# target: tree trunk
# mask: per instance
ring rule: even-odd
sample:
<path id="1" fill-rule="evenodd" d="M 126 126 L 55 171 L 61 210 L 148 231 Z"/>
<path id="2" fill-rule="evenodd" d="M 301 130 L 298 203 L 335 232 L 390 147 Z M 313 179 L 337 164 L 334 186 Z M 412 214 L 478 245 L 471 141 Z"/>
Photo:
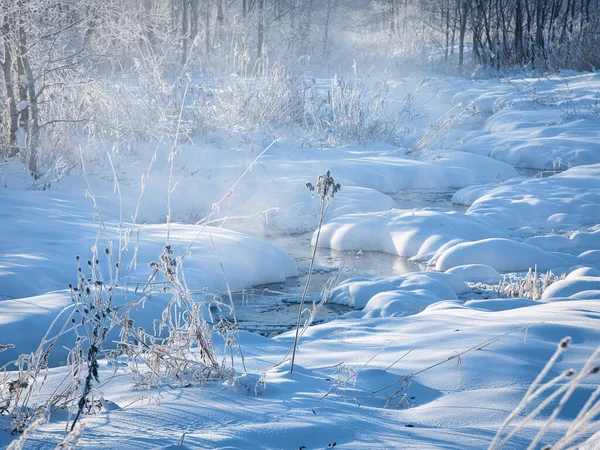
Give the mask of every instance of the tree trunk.
<path id="1" fill-rule="evenodd" d="M 328 55 L 328 48 L 329 30 L 330 22 L 332 11 L 333 6 L 332 4 L 333 0 L 327 0 L 326 13 L 324 28 L 323 48 L 322 55 L 326 59 Z"/>
<path id="2" fill-rule="evenodd" d="M 183 67 L 186 65 L 188 57 L 188 51 L 190 34 L 189 31 L 189 0 L 182 0 L 182 9 L 181 44 L 181 66 Z"/>
<path id="3" fill-rule="evenodd" d="M 515 57 L 517 62 L 521 65 L 523 64 L 523 21 L 522 13 L 521 0 L 517 0 L 515 18 L 515 30 L 514 34 L 515 44 Z"/>
<path id="4" fill-rule="evenodd" d="M 263 50 L 264 44 L 264 0 L 257 0 L 258 15 L 257 32 L 257 59 L 260 59 L 262 57 L 264 49 Z"/>
<path id="5" fill-rule="evenodd" d="M 27 107 L 20 107 L 20 120 L 21 126 L 27 131 L 28 166 L 31 173 L 34 178 L 39 178 L 37 166 L 37 162 L 39 150 L 39 119 L 38 100 L 35 85 L 34 75 L 28 60 L 27 37 L 22 18 L 19 28 L 19 54 L 17 62 L 17 67 L 20 81 L 20 87 L 19 89 L 21 100 Z"/>
<path id="6" fill-rule="evenodd" d="M 205 27 L 205 45 L 206 53 L 209 54 L 211 49 L 210 36 L 210 25 L 211 9 L 211 5 L 210 0 L 206 2 Z"/>
<path id="7" fill-rule="evenodd" d="M 459 63 L 458 61 L 459 68 L 463 69 L 462 68 L 464 64 L 464 51 L 465 39 L 467 24 L 467 19 L 469 10 L 468 5 L 468 0 L 458 0 L 459 24 Z"/>
<path id="8" fill-rule="evenodd" d="M 2 28 L 2 32 L 4 47 L 4 61 L 1 61 L 4 79 L 5 97 L 8 105 L 9 123 L 9 129 L 8 150 L 7 157 L 13 157 L 18 153 L 18 149 L 16 145 L 16 134 L 18 127 L 18 111 L 15 96 L 14 85 L 12 76 L 13 66 L 13 57 L 12 46 L 10 37 L 12 25 L 14 26 L 14 21 L 5 16 Z"/>

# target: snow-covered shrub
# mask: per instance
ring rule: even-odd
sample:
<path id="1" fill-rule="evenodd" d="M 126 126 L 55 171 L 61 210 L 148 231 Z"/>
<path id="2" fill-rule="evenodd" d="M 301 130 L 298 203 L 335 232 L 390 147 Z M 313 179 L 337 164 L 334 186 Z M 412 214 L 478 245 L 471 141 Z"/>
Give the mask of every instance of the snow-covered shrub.
<path id="1" fill-rule="evenodd" d="M 409 93 L 402 101 L 394 102 L 390 96 L 390 89 L 384 78 L 374 80 L 369 76 L 363 77 L 358 75 L 355 62 L 354 76 L 346 78 L 336 75 L 326 86 L 299 70 L 291 70 L 278 61 L 271 64 L 266 56 L 247 70 L 248 60 L 242 57 L 241 69 L 227 78 L 221 80 L 221 84 L 211 88 L 204 101 L 198 101 L 196 110 L 197 114 L 206 115 L 208 120 L 215 128 L 231 130 L 235 132 L 269 132 L 283 139 L 306 141 L 316 145 L 328 146 L 380 141 L 395 143 L 401 140 L 412 114 L 412 103 L 415 93 Z"/>
<path id="2" fill-rule="evenodd" d="M 558 276 L 549 271 L 538 276 L 537 268 L 534 270 L 530 269 L 526 275 L 521 277 L 517 276 L 505 276 L 500 280 L 496 289 L 499 296 L 513 298 L 526 298 L 534 300 L 538 300 L 542 298 L 543 292 L 551 285 L 555 282 L 565 278 L 564 274 Z"/>
<path id="3" fill-rule="evenodd" d="M 474 105 L 469 103 L 465 105 L 460 102 L 443 115 L 435 122 L 429 125 L 422 135 L 406 152 L 407 155 L 417 156 L 426 151 L 442 148 L 446 140 L 448 134 L 452 128 L 456 127 L 465 121 L 475 116 L 480 115 L 479 109 Z"/>
<path id="4" fill-rule="evenodd" d="M 222 85 L 215 88 L 213 92 L 213 100 L 209 105 L 213 112 L 211 118 L 216 126 L 236 132 L 265 130 L 271 132 L 286 132 L 302 121 L 304 100 L 303 83 L 300 75 L 291 72 L 279 62 L 271 64 L 266 57 L 259 60 L 249 71 L 245 69 L 222 80 Z M 200 109 L 207 106 L 200 104 Z"/>
<path id="5" fill-rule="evenodd" d="M 237 323 L 233 324 L 222 318 L 213 328 L 204 317 L 209 306 L 207 302 L 195 300 L 184 280 L 182 258 L 175 258 L 170 246 L 166 245 L 158 261 L 149 263 L 152 270 L 149 283 L 162 285 L 162 291 L 168 293 L 172 296 L 160 318 L 156 318 L 154 330 L 146 330 L 140 327 L 136 327 L 126 318 L 122 321 L 121 340 L 118 345 L 119 351 L 111 353 L 111 359 L 117 361 L 124 356 L 128 362 L 124 370 L 131 371 L 139 387 L 147 388 L 152 386 L 177 384 L 185 386 L 192 385 L 203 385 L 210 380 L 235 379 L 234 353 L 243 358 L 238 342 Z M 220 362 L 213 340 L 213 331 L 223 336 L 230 354 L 231 366 L 225 357 Z M 159 274 L 164 278 L 164 283 L 159 280 Z"/>
<path id="6" fill-rule="evenodd" d="M 192 95 L 185 87 L 191 83 L 185 76 L 169 83 L 157 74 L 140 74 L 136 76 L 119 79 L 93 79 L 82 86 L 74 84 L 70 87 L 49 87 L 46 95 L 61 96 L 65 97 L 64 102 L 50 102 L 42 107 L 44 120 L 40 127 L 40 140 L 41 144 L 38 161 L 41 171 L 60 172 L 59 162 L 65 165 L 64 170 L 69 170 L 81 164 L 80 148 L 84 148 L 84 158 L 89 162 L 98 158 L 103 159 L 105 150 L 110 148 L 113 153 L 126 150 L 130 153 L 135 146 L 147 142 L 154 142 L 172 137 L 177 129 L 180 107 L 185 100 L 184 95 Z M 200 118 L 184 116 L 179 127 L 179 140 L 184 141 L 191 133 L 192 126 L 200 128 L 202 124 Z M 186 108 L 183 112 L 187 114 L 190 109 Z"/>
<path id="7" fill-rule="evenodd" d="M 105 258 L 98 254 L 98 249 L 94 246 L 92 250 L 92 257 L 84 265 L 77 256 L 77 281 L 69 286 L 71 294 L 72 304 L 61 312 L 51 325 L 35 352 L 21 355 L 13 364 L 17 367 L 17 372 L 7 372 L 9 364 L 1 368 L 3 373 L 0 379 L 0 414 L 7 414 L 12 417 L 11 432 L 16 433 L 23 432 L 32 420 L 50 412 L 51 408 L 59 407 L 69 409 L 74 415 L 73 428 L 82 414 L 92 414 L 102 408 L 101 396 L 94 385 L 99 382 L 98 361 L 103 353 L 102 346 L 109 332 L 118 322 L 118 315 L 112 303 L 115 292 L 119 264 L 112 259 L 112 253 L 108 247 L 103 251 Z M 48 360 L 53 349 L 65 335 L 73 335 L 75 344 L 68 353 L 67 362 L 69 377 L 56 390 L 53 394 L 40 401 L 36 398 L 44 386 L 49 369 Z M 106 263 L 108 267 L 108 273 L 101 267 Z"/>
<path id="8" fill-rule="evenodd" d="M 390 89 L 384 78 L 373 80 L 369 77 L 358 76 L 356 62 L 353 67 L 355 76 L 348 78 L 335 76 L 328 87 L 323 91 L 314 86 L 308 92 L 305 104 L 305 121 L 308 134 L 322 145 L 338 145 L 376 141 L 399 143 L 405 132 L 412 113 L 413 92 L 408 95 L 396 106 L 389 95 Z"/>

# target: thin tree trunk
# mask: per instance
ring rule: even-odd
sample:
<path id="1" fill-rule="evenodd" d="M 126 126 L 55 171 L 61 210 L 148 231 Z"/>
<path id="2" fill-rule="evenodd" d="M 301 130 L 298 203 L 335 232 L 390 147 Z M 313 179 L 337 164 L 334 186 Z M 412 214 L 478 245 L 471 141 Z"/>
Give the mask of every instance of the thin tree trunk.
<path id="1" fill-rule="evenodd" d="M 211 5 L 210 0 L 206 2 L 205 27 L 205 45 L 206 53 L 209 54 L 211 49 L 210 36 L 210 25 L 211 9 Z"/>
<path id="2" fill-rule="evenodd" d="M 263 54 L 264 48 L 263 50 L 264 44 L 264 0 L 257 0 L 258 15 L 257 34 L 257 59 L 261 58 Z"/>
<path id="3" fill-rule="evenodd" d="M 517 0 L 515 18 L 515 34 L 514 32 L 515 40 L 515 54 L 516 60 L 519 64 L 523 65 L 523 20 L 522 13 L 521 0 Z"/>
<path id="4" fill-rule="evenodd" d="M 181 34 L 182 32 L 181 41 L 181 65 L 183 68 L 186 64 L 188 57 L 188 51 L 190 34 L 189 31 L 189 0 L 182 0 L 182 19 Z"/>
<path id="5" fill-rule="evenodd" d="M 15 25 L 13 21 L 5 16 L 2 27 L 2 31 L 4 46 L 4 61 L 2 61 L 2 67 L 4 79 L 4 84 L 5 96 L 8 106 L 9 122 L 8 157 L 13 157 L 18 153 L 18 149 L 16 145 L 16 134 L 18 127 L 18 111 L 15 97 L 14 86 L 12 75 L 13 67 L 13 57 L 12 46 L 10 37 L 11 31 L 11 25 Z"/>
<path id="6" fill-rule="evenodd" d="M 322 54 L 325 59 L 328 55 L 328 48 L 329 30 L 330 22 L 332 11 L 332 0 L 327 0 L 326 13 L 324 29 L 323 48 Z"/>
<path id="7" fill-rule="evenodd" d="M 20 93 L 21 101 L 26 102 L 26 107 L 22 107 L 20 111 L 20 122 L 27 132 L 28 164 L 31 174 L 37 179 L 39 175 L 37 167 L 37 161 L 39 150 L 39 118 L 38 101 L 33 73 L 27 55 L 27 36 L 22 18 L 19 28 L 19 54 L 17 62 L 20 82 Z"/>
<path id="8" fill-rule="evenodd" d="M 459 26 L 459 59 L 458 66 L 462 69 L 464 62 L 464 54 L 465 38 L 467 25 L 468 9 L 468 5 L 467 0 L 458 0 Z"/>

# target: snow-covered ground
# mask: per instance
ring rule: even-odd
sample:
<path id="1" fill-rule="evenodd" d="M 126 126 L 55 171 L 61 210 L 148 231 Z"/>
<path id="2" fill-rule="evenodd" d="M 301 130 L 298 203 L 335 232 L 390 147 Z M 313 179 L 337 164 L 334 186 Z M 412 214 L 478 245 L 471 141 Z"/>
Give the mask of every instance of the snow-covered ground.
<path id="1" fill-rule="evenodd" d="M 149 386 L 114 360 L 100 359 L 99 374 L 102 412 L 84 417 L 79 446 L 88 448 L 485 448 L 554 352 L 560 340 L 569 335 L 573 343 L 544 378 L 544 382 L 570 368 L 580 370 L 600 344 L 600 80 L 599 74 L 568 74 L 559 78 L 495 80 L 427 79 L 417 107 L 421 109 L 402 149 L 384 144 L 337 148 L 309 148 L 277 141 L 258 160 L 254 159 L 273 141 L 267 138 L 241 143 L 230 137 L 181 146 L 174 161 L 170 213 L 174 223 L 168 224 L 169 149 L 160 147 L 138 209 L 139 180 L 152 160 L 152 150 L 115 163 L 118 185 L 102 160 L 87 166 L 87 179 L 72 173 L 46 190 L 28 190 L 18 162 L 1 165 L 5 187 L 0 189 L 0 345 L 15 344 L 0 353 L 0 366 L 36 349 L 58 313 L 73 306 L 69 283 L 78 284 L 77 258 L 102 272 L 105 282 L 115 286 L 114 305 L 118 307 L 149 293 L 143 308 L 130 313 L 136 325 L 150 330 L 170 300 L 170 292 L 140 292 L 168 241 L 175 257 L 182 257 L 186 285 L 195 301 L 217 293 L 286 281 L 308 272 L 307 251 L 289 254 L 276 245 L 283 238 L 306 242 L 317 225 L 314 200 L 304 185 L 329 169 L 342 188 L 331 205 L 318 238 L 319 253 L 330 249 L 353 260 L 368 252 L 384 252 L 380 259 L 395 264 L 393 255 L 414 262 L 415 274 L 390 268 L 377 276 L 365 269 L 355 275 L 345 266 L 327 301 L 354 309 L 340 309 L 340 317 L 309 327 L 301 338 L 293 374 L 284 359 L 294 340 L 293 331 L 269 338 L 241 330 L 239 338 L 249 376 L 240 372 L 237 382 L 210 382 L 204 387 Z M 565 433 L 599 382 L 597 373 L 584 378 L 541 442 L 554 443 Z M 38 404 L 65 387 L 67 350 L 77 337 L 65 336 L 48 357 L 50 367 L 43 390 L 34 393 L 30 404 Z M 54 448 L 63 438 L 68 412 L 57 409 L 48 422 L 29 432 L 23 448 Z M 460 102 L 475 105 L 481 113 L 438 133 L 428 126 Z M 552 402 L 508 442 L 507 448 L 526 448 L 555 407 Z M 8 431 L 12 418 L 0 414 L 0 447 L 15 439 Z M 450 210 L 430 201 L 441 193 L 463 207 Z M 110 330 L 104 348 L 117 348 L 118 331 Z M 552 172 L 537 177 L 516 169 L 538 169 Z M 547 397 L 546 393 L 518 417 L 523 418 Z M 333 267 L 316 267 L 323 273 L 334 273 Z M 405 80 L 396 80 L 399 97 Z M 408 153 L 418 142 L 430 144 Z M 7 392 L 0 390 L 0 411 Z M 209 226 L 195 224 L 208 218 Z M 551 390 L 566 385 L 562 379 Z M 215 335 L 218 350 L 223 339 Z M 599 429 L 589 428 L 584 438 Z"/>

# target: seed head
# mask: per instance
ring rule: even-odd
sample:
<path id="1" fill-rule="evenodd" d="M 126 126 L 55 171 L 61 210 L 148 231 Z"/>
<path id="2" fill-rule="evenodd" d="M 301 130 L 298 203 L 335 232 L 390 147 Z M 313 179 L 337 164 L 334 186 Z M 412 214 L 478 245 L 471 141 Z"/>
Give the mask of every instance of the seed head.
<path id="1" fill-rule="evenodd" d="M 571 341 L 571 337 L 566 337 L 562 339 L 559 344 L 559 348 L 564 350 L 565 349 L 570 345 Z"/>

